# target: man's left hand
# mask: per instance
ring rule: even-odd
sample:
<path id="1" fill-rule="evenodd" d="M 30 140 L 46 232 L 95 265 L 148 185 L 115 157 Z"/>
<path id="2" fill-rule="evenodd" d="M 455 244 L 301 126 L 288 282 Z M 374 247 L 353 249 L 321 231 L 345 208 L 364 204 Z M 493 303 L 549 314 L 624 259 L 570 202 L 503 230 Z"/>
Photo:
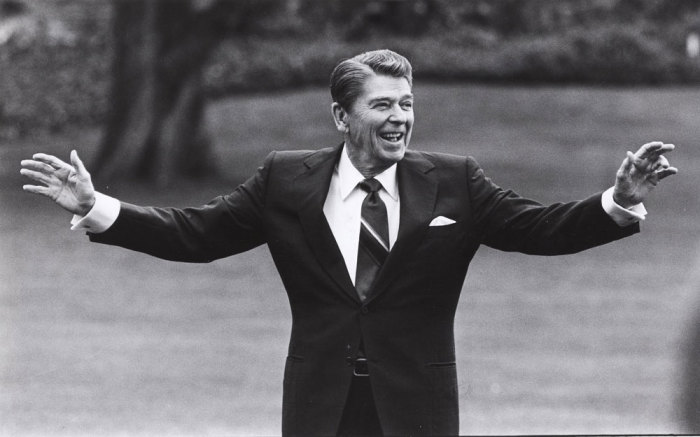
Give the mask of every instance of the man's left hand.
<path id="1" fill-rule="evenodd" d="M 616 203 L 625 208 L 641 203 L 662 179 L 677 173 L 678 169 L 671 166 L 663 154 L 674 150 L 674 145 L 657 141 L 645 144 L 635 153 L 627 151 L 627 156 L 618 170 L 616 176 L 613 198 Z"/>

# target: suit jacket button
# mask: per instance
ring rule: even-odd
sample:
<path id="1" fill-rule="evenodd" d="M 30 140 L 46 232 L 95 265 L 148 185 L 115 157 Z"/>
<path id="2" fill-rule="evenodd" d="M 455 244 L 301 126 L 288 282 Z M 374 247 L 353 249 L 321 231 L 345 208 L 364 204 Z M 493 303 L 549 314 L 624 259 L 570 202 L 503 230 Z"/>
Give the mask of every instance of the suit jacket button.
<path id="1" fill-rule="evenodd" d="M 368 314 L 369 312 L 369 310 L 367 306 L 363 305 L 361 308 L 361 313 L 364 314 Z"/>

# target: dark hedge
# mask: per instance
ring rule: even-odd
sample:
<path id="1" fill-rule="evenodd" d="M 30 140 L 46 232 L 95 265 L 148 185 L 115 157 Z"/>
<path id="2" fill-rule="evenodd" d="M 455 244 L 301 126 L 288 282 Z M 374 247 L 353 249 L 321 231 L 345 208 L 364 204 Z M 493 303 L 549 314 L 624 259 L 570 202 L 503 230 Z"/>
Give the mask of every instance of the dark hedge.
<path id="1" fill-rule="evenodd" d="M 580 24 L 533 29 L 532 18 L 516 32 L 504 32 L 502 20 L 491 23 L 471 18 L 456 6 L 440 20 L 432 17 L 419 35 L 407 35 L 403 32 L 381 32 L 374 28 L 365 29 L 354 21 L 351 27 L 314 25 L 313 29 L 301 24 L 284 32 L 260 32 L 255 36 L 236 36 L 224 41 L 211 58 L 205 74 L 206 85 L 212 98 L 220 98 L 234 93 L 264 91 L 311 85 L 325 85 L 330 71 L 338 60 L 368 49 L 390 48 L 405 54 L 414 63 L 416 79 L 436 81 L 469 81 L 523 83 L 569 83 L 599 85 L 648 85 L 700 83 L 700 59 L 689 59 L 685 53 L 685 37 L 690 30 L 696 29 L 697 12 L 693 10 L 680 16 L 638 16 L 634 19 L 619 19 L 596 10 L 579 18 Z M 108 94 L 111 56 L 109 3 L 103 0 L 91 2 L 87 12 L 84 2 L 63 0 L 56 3 L 73 12 L 69 23 L 78 36 L 73 42 L 56 41 L 41 33 L 30 43 L 12 40 L 0 45 L 0 136 L 10 138 L 38 131 L 57 131 L 68 125 L 93 125 L 101 122 L 109 105 Z M 437 2 L 444 8 L 451 2 Z"/>

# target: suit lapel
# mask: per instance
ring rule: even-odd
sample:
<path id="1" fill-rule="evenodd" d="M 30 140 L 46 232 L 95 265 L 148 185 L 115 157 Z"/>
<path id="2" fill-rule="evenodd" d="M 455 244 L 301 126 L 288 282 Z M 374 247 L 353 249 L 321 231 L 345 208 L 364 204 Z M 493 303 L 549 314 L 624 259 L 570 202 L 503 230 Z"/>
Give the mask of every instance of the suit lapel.
<path id="1" fill-rule="evenodd" d="M 355 301 L 360 302 L 348 272 L 342 255 L 323 212 L 323 207 L 327 196 L 331 178 L 342 149 L 342 144 L 338 147 L 323 149 L 318 151 L 304 161 L 305 169 L 295 180 L 295 191 L 300 194 L 299 205 L 299 217 L 307 240 L 319 263 L 342 290 L 347 295 Z"/>
<path id="2" fill-rule="evenodd" d="M 432 172 L 434 165 L 419 154 L 411 151 L 407 151 L 404 159 L 399 162 L 397 168 L 397 175 L 400 197 L 400 222 L 397 240 L 380 272 L 374 289 L 368 301 L 373 300 L 384 291 L 406 264 L 406 260 L 410 258 L 411 254 L 422 239 L 432 217 L 436 202 L 437 190 L 437 180 Z"/>

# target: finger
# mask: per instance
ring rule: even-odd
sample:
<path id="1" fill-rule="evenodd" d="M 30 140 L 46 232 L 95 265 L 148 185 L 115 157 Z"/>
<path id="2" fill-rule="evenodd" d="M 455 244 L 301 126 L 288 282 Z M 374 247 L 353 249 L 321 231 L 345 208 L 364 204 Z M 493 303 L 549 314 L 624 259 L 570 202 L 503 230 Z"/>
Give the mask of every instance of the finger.
<path id="1" fill-rule="evenodd" d="M 656 171 L 660 169 L 665 169 L 671 166 L 669 162 L 665 156 L 661 155 L 657 160 L 653 167 L 654 170 Z"/>
<path id="2" fill-rule="evenodd" d="M 44 186 L 28 185 L 23 185 L 23 190 L 30 193 L 37 194 L 45 196 L 50 197 L 50 189 Z"/>
<path id="3" fill-rule="evenodd" d="M 621 170 L 628 173 L 632 170 L 636 158 L 634 154 L 630 151 L 626 151 L 626 157 L 623 161 L 622 165 L 621 166 Z"/>
<path id="4" fill-rule="evenodd" d="M 658 179 L 661 180 L 669 176 L 674 175 L 678 173 L 678 169 L 674 167 L 671 167 L 664 169 L 657 172 Z"/>
<path id="5" fill-rule="evenodd" d="M 62 168 L 69 169 L 73 169 L 73 167 L 65 162 L 54 156 L 41 153 L 33 154 L 33 159 L 43 162 L 51 166 L 56 169 L 60 169 Z"/>
<path id="6" fill-rule="evenodd" d="M 650 153 L 650 158 L 660 157 L 662 154 L 666 153 L 671 152 L 675 149 L 675 145 L 673 144 L 667 144 L 663 143 L 659 148 Z"/>
<path id="7" fill-rule="evenodd" d="M 659 153 L 664 153 L 673 151 L 675 149 L 675 145 L 674 144 L 666 143 L 662 145 L 659 151 L 661 152 Z"/>
<path id="8" fill-rule="evenodd" d="M 72 150 L 70 156 L 71 162 L 77 171 L 78 175 L 81 177 L 86 178 L 90 176 L 81 159 L 80 159 L 76 150 Z"/>
<path id="9" fill-rule="evenodd" d="M 25 169 L 21 169 L 20 172 L 22 175 L 28 177 L 33 180 L 48 185 L 50 185 L 52 179 L 48 176 L 43 173 L 36 171 Z"/>
<path id="10" fill-rule="evenodd" d="M 640 159 L 644 159 L 648 157 L 653 153 L 654 153 L 662 147 L 664 143 L 659 141 L 655 141 L 647 143 L 640 147 L 635 156 Z"/>
<path id="11" fill-rule="evenodd" d="M 648 158 L 652 159 L 657 157 L 664 153 L 670 152 L 675 149 L 675 145 L 661 142 L 653 142 L 646 144 L 640 148 L 640 153 L 639 157 L 642 159 Z"/>
<path id="12" fill-rule="evenodd" d="M 22 167 L 28 169 L 41 172 L 47 174 L 51 174 L 56 170 L 52 166 L 38 161 L 32 160 L 22 160 L 21 163 Z"/>
<path id="13" fill-rule="evenodd" d="M 635 154 L 628 150 L 626 161 L 628 161 L 627 167 L 623 170 L 629 173 L 633 167 L 640 171 L 645 171 L 645 166 L 641 159 Z"/>

